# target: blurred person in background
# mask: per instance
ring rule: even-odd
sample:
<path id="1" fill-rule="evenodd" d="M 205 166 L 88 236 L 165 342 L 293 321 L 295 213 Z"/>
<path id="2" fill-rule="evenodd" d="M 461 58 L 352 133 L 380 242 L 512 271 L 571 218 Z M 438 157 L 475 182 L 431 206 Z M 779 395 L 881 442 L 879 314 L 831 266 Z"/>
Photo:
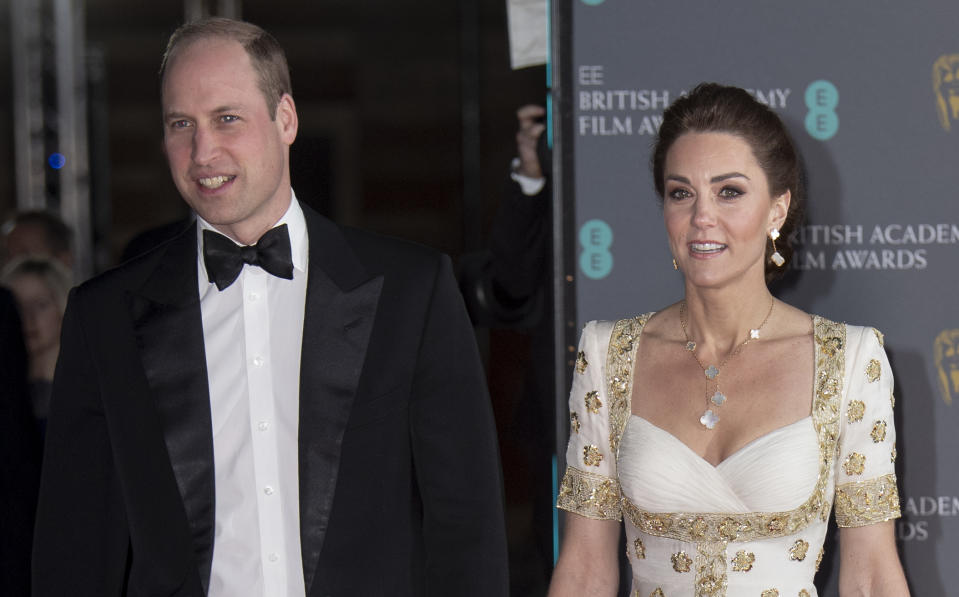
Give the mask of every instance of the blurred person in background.
<path id="1" fill-rule="evenodd" d="M 12 291 L 18 304 L 23 326 L 23 335 L 27 350 L 29 391 L 33 415 L 37 422 L 42 437 L 45 429 L 53 378 L 60 346 L 60 329 L 67 298 L 72 282 L 70 271 L 58 261 L 47 257 L 29 256 L 16 259 L 7 265 L 0 276 L 0 282 Z"/>
<path id="2" fill-rule="evenodd" d="M 51 212 L 42 210 L 20 211 L 5 222 L 0 230 L 0 246 L 4 263 L 26 256 L 45 256 L 55 259 L 69 269 L 73 267 L 72 232 L 59 216 Z"/>

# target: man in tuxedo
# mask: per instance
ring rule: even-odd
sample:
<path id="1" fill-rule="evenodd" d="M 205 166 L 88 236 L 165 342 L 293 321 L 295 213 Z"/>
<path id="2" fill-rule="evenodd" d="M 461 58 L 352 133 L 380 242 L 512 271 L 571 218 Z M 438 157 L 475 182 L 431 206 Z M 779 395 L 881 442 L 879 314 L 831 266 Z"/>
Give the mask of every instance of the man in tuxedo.
<path id="1" fill-rule="evenodd" d="M 168 595 L 252 596 L 505 595 L 507 585 L 505 533 L 500 473 L 491 411 L 471 329 L 446 258 L 426 248 L 336 226 L 297 201 L 290 187 L 289 149 L 298 129 L 284 52 L 269 34 L 250 24 L 224 19 L 207 19 L 182 26 L 171 38 L 161 68 L 164 143 L 174 183 L 197 216 L 197 225 L 151 251 L 73 290 L 64 320 L 61 354 L 54 385 L 35 539 L 34 594 L 39 596 Z"/>

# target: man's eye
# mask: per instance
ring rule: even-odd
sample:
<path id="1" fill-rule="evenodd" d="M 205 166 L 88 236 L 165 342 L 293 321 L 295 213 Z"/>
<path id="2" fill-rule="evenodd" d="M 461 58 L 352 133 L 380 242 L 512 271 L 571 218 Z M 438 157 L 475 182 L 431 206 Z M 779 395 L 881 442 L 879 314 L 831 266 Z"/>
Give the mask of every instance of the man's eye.
<path id="1" fill-rule="evenodd" d="M 187 120 L 177 120 L 171 122 L 169 126 L 173 129 L 181 129 L 190 127 L 190 122 Z"/>
<path id="2" fill-rule="evenodd" d="M 221 122 L 228 123 L 234 122 L 240 119 L 239 118 L 239 117 L 235 115 L 224 115 L 220 117 Z"/>

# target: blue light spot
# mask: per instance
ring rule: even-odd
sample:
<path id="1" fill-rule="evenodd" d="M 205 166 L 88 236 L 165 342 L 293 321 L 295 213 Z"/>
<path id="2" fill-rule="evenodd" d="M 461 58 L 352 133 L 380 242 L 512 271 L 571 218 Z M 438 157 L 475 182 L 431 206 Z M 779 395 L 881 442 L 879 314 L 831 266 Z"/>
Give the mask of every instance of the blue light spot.
<path id="1" fill-rule="evenodd" d="M 58 152 L 53 152 L 48 158 L 48 163 L 51 168 L 58 170 L 62 168 L 65 164 L 66 159 L 64 155 Z"/>

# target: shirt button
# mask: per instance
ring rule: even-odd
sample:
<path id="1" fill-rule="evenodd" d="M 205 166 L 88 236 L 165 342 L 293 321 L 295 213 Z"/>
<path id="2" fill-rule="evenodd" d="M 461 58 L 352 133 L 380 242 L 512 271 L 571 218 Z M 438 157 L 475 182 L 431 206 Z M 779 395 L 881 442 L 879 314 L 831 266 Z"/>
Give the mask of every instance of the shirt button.
<path id="1" fill-rule="evenodd" d="M 264 491 L 265 495 L 273 495 L 275 491 L 273 487 L 268 485 L 269 486 L 265 486 Z"/>
<path id="2" fill-rule="evenodd" d="M 276 553 L 270 553 L 268 557 L 269 561 L 272 562 L 277 562 L 279 558 L 278 554 Z"/>
<path id="3" fill-rule="evenodd" d="M 258 367 L 262 366 L 264 362 L 264 358 L 260 356 L 255 356 L 252 361 L 254 365 L 254 366 Z"/>
<path id="4" fill-rule="evenodd" d="M 257 426 L 257 427 L 260 431 L 264 431 L 268 430 L 270 424 L 266 421 L 260 421 Z"/>
<path id="5" fill-rule="evenodd" d="M 258 300 L 260 295 L 256 292 L 252 292 L 250 293 L 249 294 L 249 300 L 254 302 Z"/>

